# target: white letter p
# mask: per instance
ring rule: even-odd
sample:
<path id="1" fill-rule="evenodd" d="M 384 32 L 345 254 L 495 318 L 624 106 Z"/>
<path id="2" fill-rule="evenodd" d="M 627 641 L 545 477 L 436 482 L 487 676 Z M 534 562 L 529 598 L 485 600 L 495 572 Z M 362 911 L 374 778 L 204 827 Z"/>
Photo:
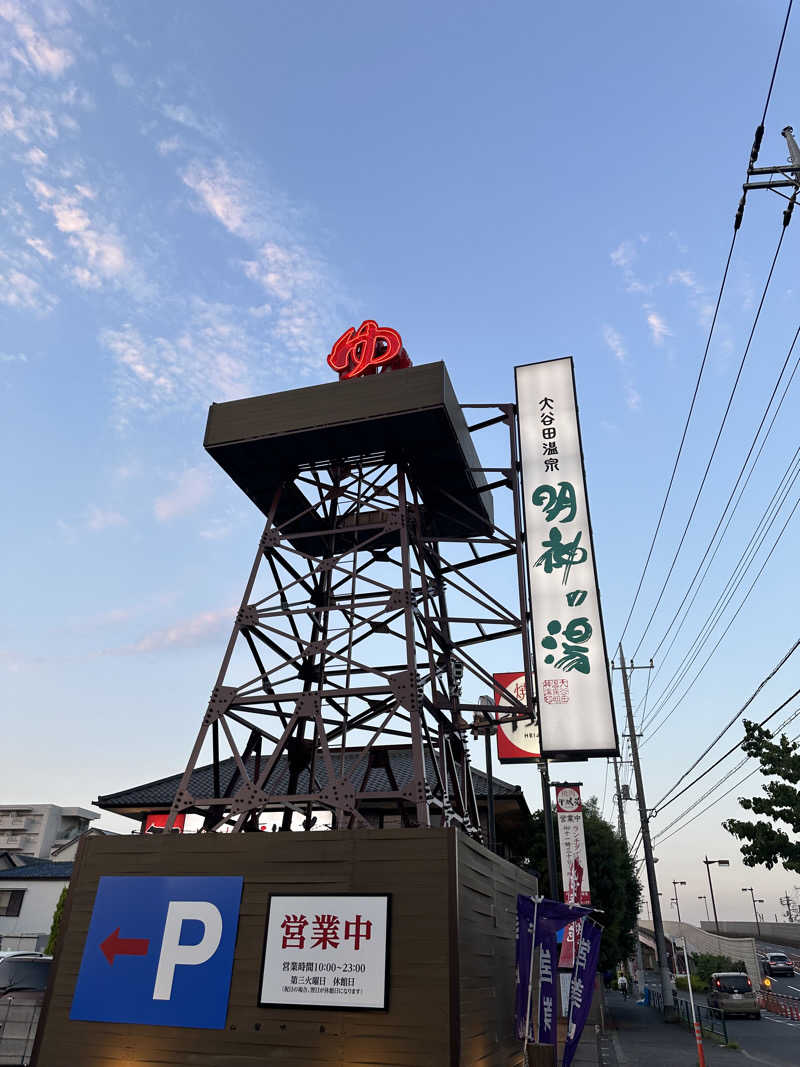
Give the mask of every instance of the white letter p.
<path id="1" fill-rule="evenodd" d="M 211 958 L 218 948 L 222 933 L 222 916 L 217 907 L 208 901 L 171 901 L 168 906 L 153 995 L 153 1000 L 170 1000 L 175 967 L 179 965 L 199 965 Z M 203 936 L 196 945 L 180 945 L 181 930 L 184 920 L 198 920 L 204 924 Z"/>

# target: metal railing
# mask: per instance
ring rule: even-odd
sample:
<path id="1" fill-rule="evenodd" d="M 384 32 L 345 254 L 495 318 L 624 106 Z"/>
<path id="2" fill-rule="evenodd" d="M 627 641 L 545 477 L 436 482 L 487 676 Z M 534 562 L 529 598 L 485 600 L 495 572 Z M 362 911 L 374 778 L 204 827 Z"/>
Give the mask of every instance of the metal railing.
<path id="1" fill-rule="evenodd" d="M 26 1067 L 30 1062 L 35 1037 L 41 1011 L 41 1005 L 22 1000 L 15 1001 L 14 996 L 8 996 L 0 1009 L 0 1066 L 5 1067 Z"/>
<path id="2" fill-rule="evenodd" d="M 696 1018 L 704 1032 L 712 1033 L 722 1038 L 724 1043 L 728 1044 L 728 1035 L 724 1012 L 720 1009 L 706 1005 L 695 1000 L 695 1012 Z M 681 1020 L 687 1025 L 689 1029 L 693 1028 L 690 1000 L 679 997 L 675 997 L 675 1005 Z"/>

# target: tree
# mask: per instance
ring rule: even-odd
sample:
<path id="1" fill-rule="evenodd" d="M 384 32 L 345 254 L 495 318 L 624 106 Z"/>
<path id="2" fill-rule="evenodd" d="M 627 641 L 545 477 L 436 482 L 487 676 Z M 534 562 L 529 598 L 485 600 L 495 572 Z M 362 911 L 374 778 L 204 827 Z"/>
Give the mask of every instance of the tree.
<path id="1" fill-rule="evenodd" d="M 62 890 L 57 902 L 53 916 L 49 938 L 45 951 L 47 955 L 53 955 L 58 939 L 68 888 L 66 885 Z"/>
<path id="2" fill-rule="evenodd" d="M 800 744 L 789 740 L 784 733 L 776 743 L 772 733 L 756 723 L 744 719 L 745 737 L 741 748 L 749 756 L 758 758 L 762 774 L 778 779 L 764 783 L 761 796 L 738 799 L 741 807 L 758 815 L 765 815 L 767 819 L 752 821 L 729 819 L 722 824 L 725 829 L 740 840 L 748 842 L 740 847 L 744 863 L 751 867 L 763 863 L 769 870 L 780 862 L 787 871 L 800 872 Z M 790 834 L 775 824 L 785 824 L 791 829 Z"/>
<path id="3" fill-rule="evenodd" d="M 622 840 L 611 825 L 601 817 L 595 797 L 584 803 L 583 810 L 589 880 L 593 907 L 602 911 L 596 918 L 604 926 L 599 965 L 601 970 L 611 969 L 634 954 L 636 949 L 636 931 L 641 895 L 641 889 L 635 871 L 635 865 Z M 543 813 L 539 811 L 532 814 L 524 855 L 531 866 L 540 873 L 540 892 L 552 898 L 560 899 L 560 894 L 552 890 L 548 883 Z M 553 821 L 555 838 L 558 834 L 555 815 Z"/>

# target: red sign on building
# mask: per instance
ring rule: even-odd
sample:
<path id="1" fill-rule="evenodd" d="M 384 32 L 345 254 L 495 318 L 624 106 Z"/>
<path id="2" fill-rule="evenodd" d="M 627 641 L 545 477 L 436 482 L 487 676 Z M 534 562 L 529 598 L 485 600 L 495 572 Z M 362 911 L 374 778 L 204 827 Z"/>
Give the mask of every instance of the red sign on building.
<path id="1" fill-rule="evenodd" d="M 374 374 L 379 371 L 403 369 L 412 365 L 399 333 L 392 328 L 379 326 L 375 320 L 365 320 L 357 330 L 353 327 L 348 328 L 337 340 L 327 358 L 328 365 L 338 373 L 341 380 Z"/>
<path id="2" fill-rule="evenodd" d="M 515 729 L 514 723 L 498 723 L 497 732 L 497 750 L 498 758 L 501 763 L 512 763 L 531 762 L 539 759 L 540 753 L 538 724 L 520 715 Z M 527 706 L 526 681 L 524 671 L 514 673 L 495 673 L 493 677 L 495 682 L 523 704 Z M 494 694 L 495 705 L 500 707 L 510 707 L 510 701 L 501 689 L 495 687 Z"/>

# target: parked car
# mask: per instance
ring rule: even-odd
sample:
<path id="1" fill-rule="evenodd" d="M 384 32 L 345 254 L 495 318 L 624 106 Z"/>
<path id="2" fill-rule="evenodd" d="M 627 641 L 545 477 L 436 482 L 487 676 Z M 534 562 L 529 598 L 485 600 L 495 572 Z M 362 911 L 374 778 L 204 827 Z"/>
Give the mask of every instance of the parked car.
<path id="1" fill-rule="evenodd" d="M 38 955 L 12 954 L 0 960 L 0 1064 L 29 1064 L 53 957 Z"/>
<path id="2" fill-rule="evenodd" d="M 750 978 L 745 973 L 737 972 L 717 972 L 711 975 L 709 990 L 707 998 L 709 1006 L 719 1008 L 724 1015 L 741 1014 L 748 1015 L 754 1018 L 760 1018 L 760 1011 Z"/>
<path id="3" fill-rule="evenodd" d="M 794 976 L 794 971 L 793 964 L 786 954 L 782 952 L 767 952 L 763 965 L 765 974 L 771 976 Z"/>

